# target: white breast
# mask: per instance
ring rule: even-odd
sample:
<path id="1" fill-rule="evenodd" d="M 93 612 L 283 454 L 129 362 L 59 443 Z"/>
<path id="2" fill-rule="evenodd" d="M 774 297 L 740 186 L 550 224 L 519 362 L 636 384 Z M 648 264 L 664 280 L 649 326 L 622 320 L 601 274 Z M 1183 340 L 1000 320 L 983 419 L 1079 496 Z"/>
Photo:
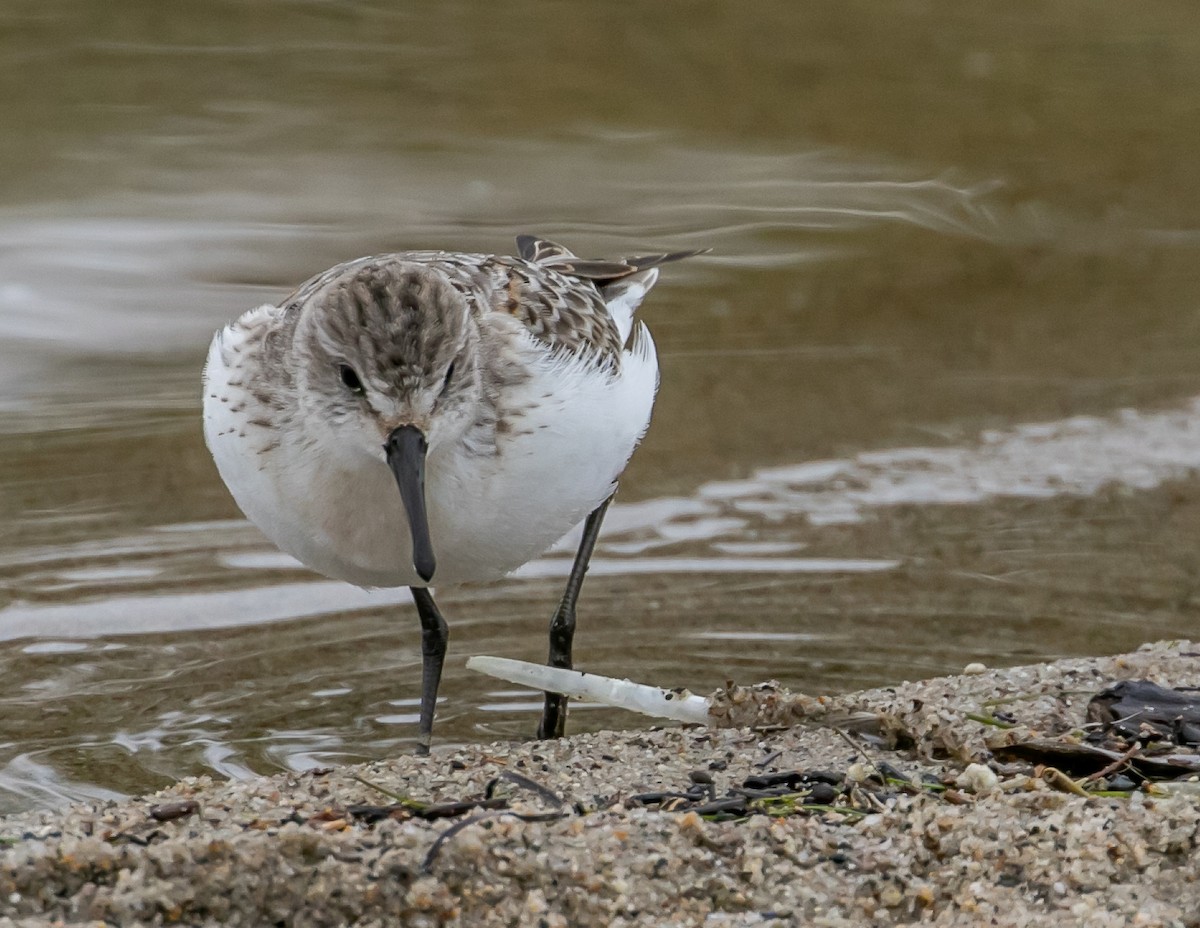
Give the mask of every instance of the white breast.
<path id="1" fill-rule="evenodd" d="M 527 409 L 499 439 L 496 456 L 470 454 L 460 445 L 431 449 L 426 469 L 426 498 L 437 565 L 434 586 L 497 579 L 544 551 L 608 497 L 648 424 L 657 387 L 658 368 L 653 341 L 640 323 L 616 377 L 585 360 L 547 353 L 530 338 L 531 376 L 504 397 L 504 407 Z M 364 586 L 422 585 L 412 566 L 407 522 L 392 475 L 381 458 L 346 457 L 344 445 L 315 434 L 286 434 L 253 426 L 264 412 L 241 381 L 243 329 L 232 326 L 214 340 L 205 372 L 205 435 L 220 472 L 241 509 L 277 545 L 321 573 Z"/>
<path id="2" fill-rule="evenodd" d="M 526 404 L 528 411 L 500 441 L 499 453 L 493 458 L 474 458 L 459 454 L 430 462 L 427 474 L 428 496 L 435 548 L 446 569 L 441 582 L 498 578 L 541 553 L 582 520 L 610 494 L 649 423 L 657 385 L 658 371 L 653 342 L 642 325 L 634 348 L 625 352 L 619 375 L 615 378 L 583 360 L 543 355 L 532 378 L 516 390 L 506 405 Z"/>

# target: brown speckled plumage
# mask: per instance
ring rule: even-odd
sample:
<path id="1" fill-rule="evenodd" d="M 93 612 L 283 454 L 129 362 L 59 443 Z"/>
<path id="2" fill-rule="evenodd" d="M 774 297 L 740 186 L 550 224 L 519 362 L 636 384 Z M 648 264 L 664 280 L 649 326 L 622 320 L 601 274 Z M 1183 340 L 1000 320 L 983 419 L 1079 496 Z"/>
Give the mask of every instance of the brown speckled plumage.
<path id="1" fill-rule="evenodd" d="M 313 412 L 335 423 L 358 414 L 359 401 L 338 382 L 340 366 L 346 365 L 377 390 L 399 395 L 441 394 L 441 404 L 472 409 L 472 422 L 462 441 L 471 454 L 494 454 L 497 435 L 518 432 L 529 407 L 505 402 L 511 388 L 529 375 L 521 355 L 502 348 L 516 330 L 498 338 L 500 316 L 514 319 L 538 342 L 553 351 L 563 351 L 616 377 L 626 345 L 607 304 L 622 297 L 628 287 L 645 287 L 645 270 L 692 255 L 691 251 L 612 260 L 580 259 L 558 244 L 528 236 L 519 236 L 519 257 L 433 251 L 412 251 L 364 257 L 335 266 L 311 278 L 268 313 L 249 313 L 230 327 L 235 337 L 224 340 L 231 353 L 258 356 L 247 369 L 270 373 L 268 379 L 234 380 L 266 415 L 244 419 L 264 453 L 279 446 L 274 433 Z M 296 441 L 308 443 L 302 429 Z M 306 357 L 322 363 L 298 363 Z"/>
<path id="2" fill-rule="evenodd" d="M 605 304 L 629 277 L 669 261 L 682 259 L 700 252 L 681 252 L 605 261 L 578 258 L 557 244 L 524 235 L 517 238 L 520 257 L 433 251 L 412 251 L 362 258 L 336 266 L 304 282 L 282 305 L 289 314 L 339 278 L 356 279 L 365 274 L 372 279 L 377 292 L 387 293 L 387 285 L 378 282 L 378 277 L 407 264 L 420 264 L 439 274 L 465 299 L 472 312 L 478 316 L 491 312 L 503 312 L 521 321 L 532 335 L 550 347 L 578 354 L 591 353 L 598 364 L 618 366 L 622 349 L 620 333 Z"/>

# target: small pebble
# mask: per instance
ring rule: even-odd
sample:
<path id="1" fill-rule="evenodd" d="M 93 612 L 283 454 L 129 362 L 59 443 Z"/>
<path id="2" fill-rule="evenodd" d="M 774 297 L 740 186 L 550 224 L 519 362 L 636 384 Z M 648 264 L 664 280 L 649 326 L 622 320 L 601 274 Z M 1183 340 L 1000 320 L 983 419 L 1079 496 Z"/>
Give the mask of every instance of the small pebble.
<path id="1" fill-rule="evenodd" d="M 875 770 L 874 766 L 859 762 L 855 762 L 849 766 L 846 772 L 846 779 L 853 783 L 862 783 L 875 774 Z"/>
<path id="2" fill-rule="evenodd" d="M 199 803 L 193 800 L 183 800 L 151 806 L 148 811 L 149 815 L 157 821 L 162 822 L 170 821 L 191 815 L 199 810 Z"/>
<path id="3" fill-rule="evenodd" d="M 955 784 L 962 789 L 972 792 L 978 795 L 989 793 L 997 789 L 999 780 L 996 773 L 986 766 L 978 763 L 973 763 L 968 765 L 956 779 Z"/>

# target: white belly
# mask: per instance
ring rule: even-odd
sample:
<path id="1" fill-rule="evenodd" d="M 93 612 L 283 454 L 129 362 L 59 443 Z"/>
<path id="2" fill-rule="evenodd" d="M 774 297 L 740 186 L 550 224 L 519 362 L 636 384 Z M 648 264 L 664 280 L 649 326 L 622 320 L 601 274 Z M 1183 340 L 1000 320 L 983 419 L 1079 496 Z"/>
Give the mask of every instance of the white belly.
<path id="1" fill-rule="evenodd" d="M 497 579 L 549 548 L 609 495 L 649 422 L 657 381 L 657 362 L 648 332 L 639 348 L 625 353 L 619 377 L 611 378 L 587 364 L 546 358 L 546 366 L 506 398 L 507 407 L 536 406 L 499 439 L 497 455 L 470 455 L 460 444 L 431 448 L 426 466 L 426 500 L 437 567 L 431 585 L 454 584 Z M 248 429 L 229 427 L 229 404 L 212 399 L 225 373 L 213 366 L 211 358 L 205 408 L 206 434 L 218 468 L 242 510 L 281 548 L 319 572 L 363 586 L 425 585 L 413 570 L 408 522 L 391 472 L 382 458 L 346 460 L 341 447 L 283 441 L 275 449 Z"/>

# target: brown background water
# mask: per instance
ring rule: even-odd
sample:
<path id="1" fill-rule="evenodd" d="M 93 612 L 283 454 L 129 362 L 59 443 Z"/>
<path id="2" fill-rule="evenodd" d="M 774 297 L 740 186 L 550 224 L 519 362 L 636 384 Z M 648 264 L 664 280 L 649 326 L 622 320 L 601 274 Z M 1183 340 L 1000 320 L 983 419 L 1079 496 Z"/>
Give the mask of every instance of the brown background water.
<path id="1" fill-rule="evenodd" d="M 1149 638 L 1194 635 L 1197 618 L 1200 390 L 1200 37 L 1189 5 L 920 3 L 451 4 L 404 12 L 387 3 L 79 3 L 8 3 L 0 13 L 0 716 L 0 810 L 158 787 L 183 774 L 262 771 L 378 756 L 412 746 L 419 663 L 415 618 L 402 593 L 367 595 L 289 565 L 239 516 L 205 452 L 199 426 L 199 370 L 213 329 L 338 260 L 397 247 L 508 251 L 515 232 L 539 231 L 589 254 L 711 246 L 711 256 L 670 268 L 644 309 L 660 349 L 664 382 L 650 435 L 634 459 L 583 601 L 577 658 L 588 669 L 701 690 L 771 677 L 810 691 L 839 690 L 956 670 L 973 659 L 998 664 L 1132 647 Z M 437 735 L 443 743 L 530 734 L 537 700 L 470 675 L 461 663 L 475 652 L 540 659 L 564 555 L 555 553 L 523 579 L 440 595 L 453 632 Z M 642 722 L 591 708 L 573 713 L 573 729 Z"/>

